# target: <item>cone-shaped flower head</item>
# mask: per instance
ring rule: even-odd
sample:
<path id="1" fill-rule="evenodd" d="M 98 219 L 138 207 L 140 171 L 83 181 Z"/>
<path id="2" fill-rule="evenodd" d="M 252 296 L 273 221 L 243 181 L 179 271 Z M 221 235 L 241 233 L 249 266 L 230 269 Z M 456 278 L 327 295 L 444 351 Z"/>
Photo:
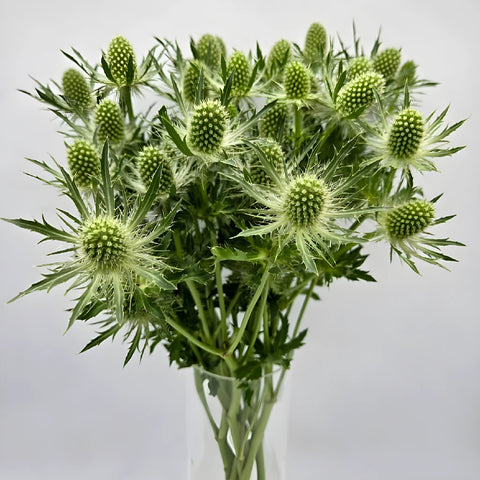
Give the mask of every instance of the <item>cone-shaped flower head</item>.
<path id="1" fill-rule="evenodd" d="M 268 138 L 277 138 L 281 128 L 285 123 L 287 116 L 288 111 L 285 103 L 277 102 L 272 108 L 265 113 L 260 122 L 260 132 L 263 137 Z"/>
<path id="2" fill-rule="evenodd" d="M 272 142 L 267 145 L 262 146 L 262 150 L 266 158 L 276 172 L 280 175 L 284 174 L 285 166 L 285 158 L 281 146 L 276 142 Z M 251 166 L 250 171 L 251 177 L 253 182 L 260 185 L 271 185 L 272 181 L 261 162 L 256 159 Z"/>
<path id="3" fill-rule="evenodd" d="M 184 73 L 183 84 L 183 93 L 186 100 L 192 104 L 196 102 L 202 66 L 194 62 L 190 61 L 187 66 Z M 205 96 L 208 95 L 209 85 L 208 80 L 204 74 L 203 77 L 203 91 Z"/>
<path id="4" fill-rule="evenodd" d="M 414 199 L 402 205 L 389 210 L 383 221 L 388 236 L 391 241 L 406 239 L 422 232 L 431 225 L 435 215 L 435 210 L 432 203 L 424 200 L 420 200 Z"/>
<path id="5" fill-rule="evenodd" d="M 91 186 L 92 178 L 100 176 L 100 158 L 94 146 L 85 140 L 81 139 L 76 139 L 73 144 L 67 147 L 67 153 L 68 165 L 74 181 L 79 188 L 87 188 Z"/>
<path id="6" fill-rule="evenodd" d="M 155 173 L 158 168 L 162 168 L 161 172 L 159 190 L 159 194 L 168 193 L 173 183 L 173 174 L 169 162 L 168 154 L 154 146 L 145 146 L 138 156 L 137 163 L 140 175 L 144 185 L 148 188 Z"/>
<path id="7" fill-rule="evenodd" d="M 219 38 L 214 36 L 210 34 L 205 34 L 197 41 L 196 47 L 198 59 L 202 61 L 207 65 L 212 68 L 219 67 L 221 62 L 222 50 L 225 50 L 225 47 L 223 43 Z"/>
<path id="8" fill-rule="evenodd" d="M 327 36 L 325 28 L 321 24 L 317 23 L 313 23 L 309 28 L 306 35 L 305 42 L 304 52 L 303 52 L 305 60 L 310 63 L 320 60 L 326 50 L 327 46 Z"/>
<path id="9" fill-rule="evenodd" d="M 281 39 L 275 43 L 271 49 L 267 58 L 267 69 L 269 70 L 278 68 L 288 62 L 291 56 L 291 43 L 284 39 Z"/>
<path id="10" fill-rule="evenodd" d="M 92 99 L 91 96 L 91 90 L 85 78 L 78 70 L 72 68 L 65 71 L 62 78 L 63 93 L 67 100 L 79 107 L 84 108 L 88 108 L 91 104 Z"/>
<path id="11" fill-rule="evenodd" d="M 364 56 L 358 56 L 360 57 L 355 57 L 351 59 L 348 65 L 348 70 L 349 78 L 352 79 L 364 73 L 371 71 L 373 68 L 373 62 L 368 58 Z"/>
<path id="12" fill-rule="evenodd" d="M 287 98 L 292 99 L 303 99 L 307 97 L 311 89 L 310 77 L 309 70 L 304 65 L 297 61 L 294 61 L 289 63 L 286 67 L 284 78 L 284 87 Z"/>
<path id="13" fill-rule="evenodd" d="M 393 121 L 388 138 L 388 147 L 391 156 L 401 160 L 407 160 L 416 155 L 423 137 L 425 124 L 422 115 L 416 109 L 408 108 L 400 112 Z"/>
<path id="14" fill-rule="evenodd" d="M 244 53 L 237 50 L 230 58 L 227 67 L 227 71 L 229 76 L 234 71 L 234 75 L 232 83 L 232 93 L 236 95 L 243 95 L 247 93 L 247 90 L 250 79 L 251 71 L 250 65 Z"/>
<path id="15" fill-rule="evenodd" d="M 344 116 L 349 116 L 362 107 L 367 107 L 374 101 L 374 91 L 381 93 L 384 86 L 384 80 L 383 76 L 375 72 L 366 72 L 351 80 L 344 85 L 340 90 L 337 97 L 336 104 L 338 111 Z"/>
<path id="16" fill-rule="evenodd" d="M 194 153 L 213 155 L 220 151 L 228 126 L 228 114 L 225 108 L 219 101 L 213 100 L 206 100 L 195 107 L 189 122 L 187 133 L 187 142 Z"/>
<path id="17" fill-rule="evenodd" d="M 131 83 L 127 81 L 129 61 L 132 61 L 133 75 L 132 82 L 136 76 L 136 60 L 133 48 L 127 39 L 121 36 L 117 36 L 110 41 L 107 53 L 108 64 L 112 75 L 115 81 L 119 85 L 123 85 Z"/>
<path id="18" fill-rule="evenodd" d="M 387 80 L 393 78 L 397 72 L 400 65 L 401 57 L 400 50 L 393 48 L 388 49 L 384 50 L 375 56 L 373 60 L 373 68 L 376 72 L 381 74 Z"/>
<path id="19" fill-rule="evenodd" d="M 108 99 L 104 99 L 99 104 L 96 111 L 95 118 L 96 123 L 98 126 L 98 138 L 102 143 L 107 139 L 112 143 L 119 143 L 124 137 L 124 129 L 125 131 L 124 119 L 119 107 L 116 103 Z"/>

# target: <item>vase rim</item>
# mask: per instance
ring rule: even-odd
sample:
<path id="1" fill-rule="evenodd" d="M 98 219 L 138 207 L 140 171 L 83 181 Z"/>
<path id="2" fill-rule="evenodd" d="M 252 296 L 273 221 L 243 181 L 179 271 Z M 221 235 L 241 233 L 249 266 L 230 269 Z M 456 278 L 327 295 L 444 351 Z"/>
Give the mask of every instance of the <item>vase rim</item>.
<path id="1" fill-rule="evenodd" d="M 196 364 L 192 365 L 193 369 L 212 377 L 216 378 L 223 381 L 234 381 L 238 380 L 242 381 L 251 382 L 257 381 L 261 379 L 276 375 L 287 369 L 277 365 L 272 366 L 272 371 L 266 374 L 263 374 L 259 377 L 251 379 L 246 378 L 241 380 L 235 377 L 223 375 L 209 371 L 200 365 Z"/>

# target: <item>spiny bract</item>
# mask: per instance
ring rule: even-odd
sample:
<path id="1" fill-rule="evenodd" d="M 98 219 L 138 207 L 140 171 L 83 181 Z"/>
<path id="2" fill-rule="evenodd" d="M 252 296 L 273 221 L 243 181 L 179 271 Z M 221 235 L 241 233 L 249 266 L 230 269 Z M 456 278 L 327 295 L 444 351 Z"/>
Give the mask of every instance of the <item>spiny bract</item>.
<path id="1" fill-rule="evenodd" d="M 337 108 L 342 115 L 349 116 L 362 107 L 369 106 L 374 100 L 374 93 L 375 89 L 379 94 L 383 90 L 384 84 L 383 76 L 375 72 L 366 72 L 351 80 L 340 89 L 336 102 Z"/>
<path id="2" fill-rule="evenodd" d="M 265 113 L 260 122 L 260 133 L 263 137 L 268 138 L 277 138 L 279 134 L 280 130 L 285 124 L 288 112 L 287 107 L 285 103 L 277 102 L 272 108 Z"/>
<path id="3" fill-rule="evenodd" d="M 419 233 L 423 232 L 432 222 L 435 215 L 435 211 L 432 203 L 424 200 L 418 200 L 414 199 L 403 205 L 393 208 L 386 214 L 385 225 L 388 234 L 391 239 L 405 239 Z"/>
<path id="4" fill-rule="evenodd" d="M 67 155 L 68 165 L 74 181 L 79 188 L 87 188 L 91 186 L 93 176 L 99 178 L 101 169 L 100 162 L 100 158 L 94 146 L 90 143 L 83 139 L 76 139 L 73 144 L 67 147 Z"/>
<path id="5" fill-rule="evenodd" d="M 275 171 L 280 175 L 284 172 L 285 166 L 285 157 L 281 147 L 277 142 L 271 142 L 270 144 L 262 146 L 263 153 Z M 252 163 L 250 170 L 251 177 L 253 182 L 260 185 L 271 185 L 272 182 L 268 174 L 260 160 L 257 160 Z"/>
<path id="6" fill-rule="evenodd" d="M 225 108 L 219 101 L 213 100 L 206 100 L 195 107 L 188 126 L 187 139 L 189 145 L 194 151 L 206 154 L 215 154 L 221 149 L 223 140 L 227 129 L 227 112 Z"/>
<path id="7" fill-rule="evenodd" d="M 210 34 L 205 34 L 197 41 L 196 47 L 198 59 L 202 61 L 211 68 L 215 68 L 220 66 L 221 61 L 221 57 L 224 52 L 221 50 L 225 50 L 225 47 L 221 39 Z"/>
<path id="8" fill-rule="evenodd" d="M 248 85 L 250 80 L 251 70 L 250 65 L 247 58 L 243 52 L 237 51 L 236 50 L 229 60 L 227 67 L 227 71 L 229 76 L 234 71 L 234 75 L 232 83 L 232 93 L 236 95 L 243 95 L 247 93 Z"/>
<path id="9" fill-rule="evenodd" d="M 376 72 L 381 74 L 387 80 L 393 78 L 397 72 L 400 65 L 401 57 L 400 50 L 393 48 L 388 49 L 384 50 L 375 56 L 373 60 L 373 68 Z"/>
<path id="10" fill-rule="evenodd" d="M 327 36 L 325 28 L 321 24 L 317 23 L 313 23 L 309 28 L 306 35 L 305 42 L 304 52 L 303 52 L 305 60 L 310 63 L 320 60 L 327 47 Z"/>
<path id="11" fill-rule="evenodd" d="M 77 106 L 83 108 L 88 108 L 91 104 L 92 99 L 91 96 L 91 90 L 87 83 L 87 82 L 83 75 L 77 70 L 72 68 L 65 71 L 62 78 L 62 86 L 64 95 L 67 100 Z"/>
<path id="12" fill-rule="evenodd" d="M 124 119 L 119 107 L 116 103 L 108 99 L 103 99 L 98 106 L 95 115 L 95 120 L 98 127 L 98 138 L 102 143 L 107 139 L 112 143 L 120 143 L 124 137 L 124 131 L 125 127 L 124 123 Z"/>
<path id="13" fill-rule="evenodd" d="M 108 65 L 115 82 L 119 85 L 124 85 L 129 83 L 127 80 L 128 67 L 130 59 L 131 58 L 133 69 L 133 80 L 136 75 L 136 60 L 133 48 L 127 39 L 122 36 L 117 36 L 110 41 L 107 53 Z"/>
<path id="14" fill-rule="evenodd" d="M 309 71 L 304 65 L 297 61 L 293 61 L 287 65 L 284 78 L 284 87 L 287 98 L 292 99 L 303 99 L 307 97 L 310 92 L 311 87 Z"/>
<path id="15" fill-rule="evenodd" d="M 423 137 L 424 131 L 424 121 L 422 115 L 416 109 L 408 108 L 402 111 L 395 117 L 390 130 L 388 140 L 388 147 L 391 155 L 396 158 L 401 159 L 408 159 L 417 153 L 418 149 Z"/>
<path id="16" fill-rule="evenodd" d="M 183 93 L 186 100 L 192 104 L 196 103 L 197 95 L 202 67 L 195 62 L 190 61 L 187 66 L 184 73 L 183 82 Z M 203 75 L 203 92 L 204 96 L 207 96 L 209 87 L 208 81 L 205 75 Z"/>
<path id="17" fill-rule="evenodd" d="M 310 227 L 316 222 L 324 209 L 327 192 L 323 181 L 313 176 L 305 175 L 294 180 L 289 186 L 288 192 L 285 198 L 284 205 L 285 212 L 290 222 L 297 227 Z"/>
<path id="18" fill-rule="evenodd" d="M 141 179 L 144 185 L 148 188 L 157 169 L 161 166 L 162 169 L 160 178 L 159 193 L 168 193 L 173 183 L 173 176 L 171 168 L 169 164 L 169 158 L 167 153 L 154 146 L 145 146 L 139 154 L 137 158 L 137 163 Z"/>

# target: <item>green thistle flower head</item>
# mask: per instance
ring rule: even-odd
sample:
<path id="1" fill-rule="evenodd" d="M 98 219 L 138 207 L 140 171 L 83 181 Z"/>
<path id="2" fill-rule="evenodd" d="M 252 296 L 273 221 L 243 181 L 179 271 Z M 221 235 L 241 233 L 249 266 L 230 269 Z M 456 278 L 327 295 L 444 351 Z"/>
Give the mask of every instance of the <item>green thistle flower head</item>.
<path id="1" fill-rule="evenodd" d="M 388 147 L 392 157 L 403 160 L 407 160 L 416 155 L 423 137 L 425 125 L 422 115 L 416 109 L 408 108 L 402 111 L 395 117 L 390 130 L 388 140 Z"/>
<path id="2" fill-rule="evenodd" d="M 144 185 L 148 188 L 155 173 L 158 168 L 162 168 L 160 179 L 159 192 L 161 194 L 168 193 L 173 183 L 173 174 L 169 163 L 169 159 L 167 153 L 153 146 L 145 146 L 138 156 L 137 163 L 141 179 Z"/>
<path id="3" fill-rule="evenodd" d="M 358 56 L 360 57 L 355 57 L 351 59 L 348 65 L 348 70 L 349 78 L 352 79 L 364 73 L 371 71 L 373 68 L 373 63 L 368 57 L 362 56 Z"/>
<path id="4" fill-rule="evenodd" d="M 359 109 L 363 107 L 367 107 L 374 101 L 374 91 L 381 93 L 384 86 L 384 80 L 383 76 L 375 72 L 366 72 L 351 80 L 342 87 L 338 94 L 336 102 L 336 107 L 341 114 L 346 117 L 351 115 Z"/>
<path id="5" fill-rule="evenodd" d="M 280 71 L 283 70 L 283 66 L 290 60 L 291 56 L 291 43 L 284 39 L 281 39 L 275 43 L 271 49 L 267 58 L 267 68 L 269 71 L 280 68 Z"/>
<path id="6" fill-rule="evenodd" d="M 284 87 L 287 98 L 292 99 L 305 99 L 308 95 L 310 93 L 311 87 L 309 70 L 304 65 L 297 61 L 293 61 L 287 65 L 284 77 Z"/>
<path id="7" fill-rule="evenodd" d="M 103 99 L 98 106 L 95 115 L 95 121 L 98 126 L 98 138 L 102 143 L 107 139 L 112 143 L 118 143 L 122 141 L 124 137 L 125 130 L 124 119 L 119 107 L 116 103 L 108 99 Z"/>
<path id="8" fill-rule="evenodd" d="M 232 93 L 235 95 L 243 95 L 247 93 L 247 90 L 250 79 L 251 71 L 250 65 L 247 58 L 243 52 L 237 51 L 230 57 L 227 67 L 227 71 L 229 76 L 234 71 L 234 75 L 232 83 Z"/>
<path id="9" fill-rule="evenodd" d="M 415 199 L 410 201 L 403 205 L 390 209 L 383 220 L 385 228 L 390 240 L 402 240 L 423 232 L 427 227 L 431 225 L 435 215 L 435 210 L 432 203 L 424 200 L 419 200 Z"/>
<path id="10" fill-rule="evenodd" d="M 281 147 L 277 142 L 272 142 L 261 147 L 265 156 L 275 171 L 280 175 L 284 174 L 285 164 L 285 157 Z M 260 185 L 272 185 L 272 181 L 261 162 L 257 159 L 251 166 L 250 171 L 251 177 L 253 182 Z"/>
<path id="11" fill-rule="evenodd" d="M 117 36 L 110 41 L 107 53 L 107 60 L 112 75 L 117 85 L 125 85 L 129 83 L 127 80 L 128 68 L 129 62 L 132 61 L 134 73 L 134 79 L 136 76 L 136 60 L 133 48 L 127 39 L 122 36 Z"/>
<path id="12" fill-rule="evenodd" d="M 327 48 L 327 36 L 325 28 L 321 24 L 317 23 L 313 23 L 309 28 L 306 35 L 305 42 L 304 52 L 303 52 L 305 60 L 310 63 L 320 60 Z"/>
<path id="13" fill-rule="evenodd" d="M 72 68 L 65 71 L 62 78 L 62 85 L 64 96 L 68 101 L 81 108 L 88 108 L 91 104 L 92 100 L 90 87 L 89 87 L 85 78 L 78 70 Z"/>
<path id="14" fill-rule="evenodd" d="M 225 108 L 219 101 L 213 100 L 206 100 L 196 106 L 190 120 L 187 131 L 187 141 L 192 151 L 197 152 L 200 154 L 214 155 L 219 152 L 222 147 L 223 141 L 227 132 L 228 122 L 228 114 Z"/>
<path id="15" fill-rule="evenodd" d="M 268 138 L 277 138 L 281 128 L 285 123 L 288 114 L 287 105 L 284 103 L 277 102 L 272 108 L 265 113 L 260 122 L 260 132 L 263 137 Z"/>
<path id="16" fill-rule="evenodd" d="M 67 153 L 68 165 L 74 181 L 79 188 L 87 188 L 91 186 L 92 178 L 100 176 L 100 158 L 94 146 L 85 140 L 81 139 L 76 139 L 73 144 L 67 147 Z"/>
<path id="17" fill-rule="evenodd" d="M 183 84 L 183 93 L 184 97 L 189 103 L 193 104 L 197 103 L 196 102 L 199 85 L 201 70 L 202 67 L 195 62 L 190 61 L 187 66 L 184 73 Z M 208 80 L 204 74 L 203 79 L 203 88 L 204 96 L 208 96 L 208 92 L 209 88 Z"/>
<path id="18" fill-rule="evenodd" d="M 389 80 L 394 77 L 397 72 L 400 65 L 401 57 L 400 50 L 393 48 L 388 49 L 384 50 L 375 56 L 373 60 L 373 68 L 377 73 L 382 74 L 385 80 Z"/>
<path id="19" fill-rule="evenodd" d="M 313 176 L 305 175 L 294 180 L 289 187 L 285 200 L 284 207 L 286 216 L 295 227 L 306 228 L 310 227 L 316 223 L 324 208 L 327 195 L 327 190 L 324 182 L 320 179 Z"/>
<path id="20" fill-rule="evenodd" d="M 208 66 L 212 68 L 216 68 L 220 66 L 222 54 L 225 50 L 225 46 L 219 37 L 216 37 L 210 34 L 204 34 L 199 40 L 196 45 L 197 55 L 198 59 L 204 62 Z"/>

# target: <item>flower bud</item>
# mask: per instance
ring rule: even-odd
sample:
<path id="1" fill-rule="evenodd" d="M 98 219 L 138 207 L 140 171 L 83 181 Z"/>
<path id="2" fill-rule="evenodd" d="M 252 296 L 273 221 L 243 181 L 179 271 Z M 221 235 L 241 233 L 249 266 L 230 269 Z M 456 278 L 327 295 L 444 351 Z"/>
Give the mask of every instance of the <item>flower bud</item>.
<path id="1" fill-rule="evenodd" d="M 71 68 L 65 71 L 62 78 L 62 84 L 64 96 L 68 101 L 81 108 L 88 108 L 91 103 L 91 91 L 84 76 L 76 69 Z"/>
<path id="2" fill-rule="evenodd" d="M 362 107 L 370 105 L 374 99 L 374 91 L 381 93 L 384 86 L 384 80 L 382 76 L 375 72 L 366 72 L 351 80 L 342 87 L 339 92 L 336 101 L 336 105 L 340 113 L 344 116 L 349 116 Z"/>
<path id="3" fill-rule="evenodd" d="M 291 56 L 291 46 L 289 42 L 285 39 L 281 39 L 275 43 L 271 49 L 267 58 L 267 69 L 270 70 L 279 68 L 282 69 L 279 65 L 285 65 L 286 62 L 288 62 Z"/>
<path id="4" fill-rule="evenodd" d="M 372 61 L 368 58 L 364 56 L 358 56 L 360 57 L 355 57 L 351 59 L 348 65 L 348 70 L 349 78 L 352 79 L 362 74 L 370 71 L 373 69 L 373 65 Z"/>
<path id="5" fill-rule="evenodd" d="M 243 95 L 247 93 L 247 90 L 250 79 L 251 72 L 250 65 L 244 53 L 237 50 L 231 57 L 228 63 L 227 68 L 228 76 L 234 71 L 234 75 L 232 83 L 232 93 L 236 95 Z"/>
<path id="6" fill-rule="evenodd" d="M 400 50 L 393 48 L 389 48 L 376 55 L 373 60 L 373 69 L 378 73 L 382 75 L 387 80 L 393 78 L 397 72 L 400 65 L 401 57 Z"/>
<path id="7" fill-rule="evenodd" d="M 292 99 L 303 99 L 307 97 L 311 89 L 310 77 L 309 70 L 304 65 L 297 61 L 293 61 L 287 65 L 284 78 L 284 87 L 287 98 Z"/>
<path id="8" fill-rule="evenodd" d="M 432 203 L 424 200 L 410 200 L 406 204 L 393 208 L 386 214 L 385 221 L 385 227 L 389 237 L 392 239 L 405 239 L 414 235 L 422 232 L 430 225 L 431 225 L 435 215 L 435 211 Z"/>
<path id="9" fill-rule="evenodd" d="M 137 163 L 141 179 L 144 185 L 148 188 L 157 169 L 161 166 L 162 169 L 160 179 L 159 190 L 159 194 L 168 193 L 173 183 L 173 176 L 171 168 L 169 164 L 169 159 L 167 153 L 158 149 L 157 147 L 151 146 L 145 146 L 139 154 L 137 158 Z"/>
<path id="10" fill-rule="evenodd" d="M 277 102 L 273 107 L 264 114 L 260 122 L 260 133 L 263 137 L 268 138 L 277 138 L 281 127 L 284 123 L 287 117 L 287 108 L 286 104 Z"/>
<path id="11" fill-rule="evenodd" d="M 390 153 L 394 158 L 401 159 L 409 159 L 417 153 L 424 134 L 424 123 L 422 115 L 416 109 L 408 108 L 403 110 L 395 117 L 390 130 L 388 138 L 388 148 Z"/>
<path id="12" fill-rule="evenodd" d="M 222 40 L 210 34 L 204 34 L 199 40 L 196 45 L 198 59 L 202 61 L 207 65 L 212 68 L 219 67 L 221 62 L 222 50 L 226 50 Z"/>
<path id="13" fill-rule="evenodd" d="M 303 50 L 304 57 L 307 62 L 312 63 L 321 59 L 327 47 L 327 36 L 325 28 L 321 24 L 317 23 L 313 23 L 309 28 L 306 34 L 304 52 Z"/>
<path id="14" fill-rule="evenodd" d="M 132 47 L 128 40 L 121 36 L 117 36 L 111 40 L 108 48 L 107 55 L 108 64 L 112 75 L 117 85 L 125 85 L 129 83 L 127 80 L 128 66 L 131 57 L 132 58 L 134 73 L 134 79 L 136 75 L 136 61 L 134 52 Z"/>
<path id="15" fill-rule="evenodd" d="M 96 123 L 98 126 L 98 138 L 102 143 L 107 139 L 112 143 L 118 143 L 124 138 L 124 120 L 120 109 L 116 103 L 108 99 L 104 99 L 99 104 L 96 111 L 95 118 Z"/>
<path id="16" fill-rule="evenodd" d="M 92 178 L 100 176 L 101 167 L 100 162 L 100 158 L 94 146 L 85 140 L 81 139 L 76 139 L 73 144 L 67 147 L 67 155 L 68 165 L 74 181 L 79 188 L 87 188 L 91 186 Z"/>
<path id="17" fill-rule="evenodd" d="M 227 130 L 227 124 L 228 114 L 225 108 L 219 101 L 213 100 L 207 100 L 196 106 L 190 120 L 187 133 L 187 140 L 190 146 L 194 151 L 205 154 L 215 154 L 220 150 Z"/>

